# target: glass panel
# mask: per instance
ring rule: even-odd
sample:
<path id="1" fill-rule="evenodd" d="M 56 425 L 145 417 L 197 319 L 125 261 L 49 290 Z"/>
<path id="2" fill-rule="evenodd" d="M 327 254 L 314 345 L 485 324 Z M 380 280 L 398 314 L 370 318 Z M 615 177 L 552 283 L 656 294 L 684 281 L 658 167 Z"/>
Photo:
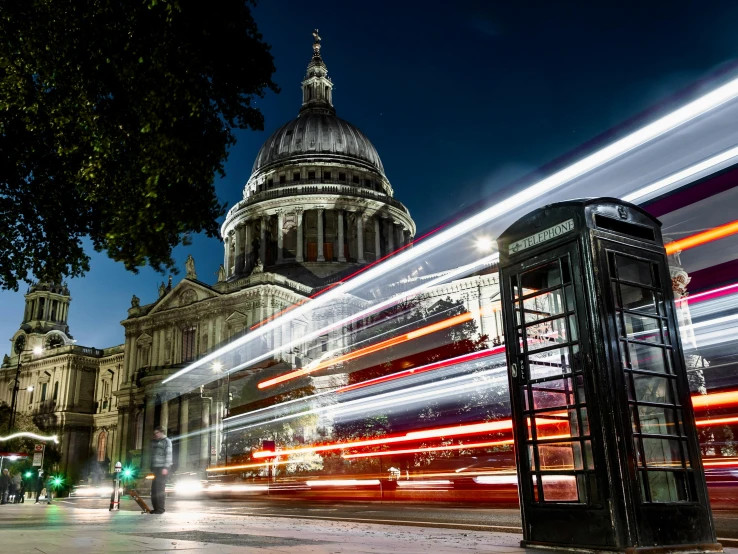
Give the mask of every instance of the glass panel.
<path id="1" fill-rule="evenodd" d="M 651 273 L 651 263 L 622 255 L 616 255 L 616 262 L 618 273 L 618 279 L 651 286 L 654 285 Z"/>
<path id="2" fill-rule="evenodd" d="M 556 286 L 561 285 L 561 276 L 558 261 L 554 261 L 533 270 L 524 273 L 520 276 L 522 289 L 524 295 L 532 293 L 539 290 Z"/>
<path id="3" fill-rule="evenodd" d="M 671 380 L 664 377 L 640 375 L 641 374 L 633 374 L 634 387 L 635 391 L 635 400 L 642 402 L 648 402 L 668 404 L 674 404 L 674 398 Z"/>
<path id="4" fill-rule="evenodd" d="M 662 327 L 661 320 L 643 315 L 628 313 L 623 313 L 622 315 L 625 328 L 625 336 L 629 339 L 657 343 L 662 343 L 660 328 Z M 621 336 L 623 335 L 621 329 Z"/>
<path id="5" fill-rule="evenodd" d="M 649 313 L 658 314 L 657 305 L 657 301 L 660 300 L 660 295 L 651 290 L 631 285 L 624 284 L 620 284 L 620 290 L 622 297 L 622 308 L 632 310 L 643 311 Z"/>
<path id="6" fill-rule="evenodd" d="M 586 403 L 586 394 L 584 382 L 584 376 L 580 375 L 576 377 L 577 389 L 577 399 L 579 403 Z"/>
<path id="7" fill-rule="evenodd" d="M 575 311 L 574 310 L 575 303 L 573 287 L 570 285 L 565 287 L 566 307 L 569 312 Z"/>
<path id="8" fill-rule="evenodd" d="M 666 358 L 664 349 L 660 347 L 632 343 L 628 343 L 628 347 L 630 354 L 630 361 L 632 369 L 638 369 L 663 373 L 669 373 L 669 368 L 668 361 Z"/>
<path id="9" fill-rule="evenodd" d="M 564 318 L 560 318 L 543 323 L 530 325 L 526 329 L 526 333 L 528 350 L 531 351 L 552 346 L 558 344 L 567 342 L 567 336 Z"/>
<path id="10" fill-rule="evenodd" d="M 525 321 L 528 323 L 563 313 L 564 304 L 563 291 L 560 289 L 552 291 L 523 300 L 523 309 L 525 313 Z"/>
<path id="11" fill-rule="evenodd" d="M 679 435 L 679 427 L 675 415 L 675 410 L 670 408 L 646 406 L 641 405 L 637 407 L 640 424 L 640 432 L 644 434 L 675 435 Z"/>
<path id="12" fill-rule="evenodd" d="M 572 470 L 575 466 L 574 444 L 578 449 L 580 444 L 567 442 L 564 443 L 540 444 L 537 446 L 540 466 L 540 470 Z M 581 460 L 581 450 L 577 450 L 578 459 Z"/>
<path id="13" fill-rule="evenodd" d="M 595 464 L 594 463 L 591 441 L 584 441 L 584 448 L 585 460 L 588 471 L 594 469 Z"/>
<path id="14" fill-rule="evenodd" d="M 533 400 L 533 406 L 536 410 L 566 406 L 574 404 L 574 392 L 572 379 L 557 379 L 559 380 L 548 381 L 531 385 Z"/>
<path id="15" fill-rule="evenodd" d="M 683 502 L 688 500 L 684 473 L 680 472 L 651 471 L 647 472 L 651 495 L 651 502 Z"/>
<path id="16" fill-rule="evenodd" d="M 644 437 L 642 440 L 646 465 L 650 467 L 682 467 L 680 446 L 678 440 L 668 439 L 648 438 Z"/>
<path id="17" fill-rule="evenodd" d="M 534 455 L 533 445 L 528 445 L 528 451 L 529 467 L 532 468 L 536 468 L 535 464 Z"/>
<path id="18" fill-rule="evenodd" d="M 583 407 L 584 408 L 580 408 L 580 412 L 582 429 L 582 435 L 586 436 L 590 434 L 590 428 L 589 424 L 587 408 Z"/>
<path id="19" fill-rule="evenodd" d="M 518 281 L 517 275 L 513 275 L 511 278 L 511 286 L 514 298 L 518 298 L 519 294 Z"/>
<path id="20" fill-rule="evenodd" d="M 577 322 L 576 315 L 569 315 L 569 323 L 571 335 L 571 341 L 578 341 L 578 326 Z"/>
<path id="21" fill-rule="evenodd" d="M 578 490 L 575 476 L 561 475 L 545 475 L 541 477 L 544 501 L 553 502 L 579 502 L 579 497 Z"/>
<path id="22" fill-rule="evenodd" d="M 568 412 L 564 411 L 551 414 L 540 415 L 535 417 L 536 431 L 538 439 L 547 438 L 567 438 L 572 436 L 572 430 L 570 422 L 570 418 Z M 573 430 L 576 435 L 576 426 Z"/>
<path id="23" fill-rule="evenodd" d="M 569 361 L 569 352 L 568 348 L 561 348 L 539 353 L 527 355 L 529 376 L 530 380 L 571 373 L 571 369 Z"/>
<path id="24" fill-rule="evenodd" d="M 521 395 L 523 399 L 524 407 L 524 411 L 528 411 L 530 409 L 529 406 L 529 402 L 528 391 L 526 386 L 522 386 L 524 387 L 521 387 Z"/>
<path id="25" fill-rule="evenodd" d="M 537 476 L 533 474 L 532 479 L 532 484 L 533 498 L 534 502 L 539 502 L 539 498 L 537 482 Z"/>
<path id="26" fill-rule="evenodd" d="M 565 256 L 560 259 L 561 263 L 562 273 L 562 282 L 565 284 L 571 282 L 571 274 L 569 264 L 569 260 L 568 256 Z"/>

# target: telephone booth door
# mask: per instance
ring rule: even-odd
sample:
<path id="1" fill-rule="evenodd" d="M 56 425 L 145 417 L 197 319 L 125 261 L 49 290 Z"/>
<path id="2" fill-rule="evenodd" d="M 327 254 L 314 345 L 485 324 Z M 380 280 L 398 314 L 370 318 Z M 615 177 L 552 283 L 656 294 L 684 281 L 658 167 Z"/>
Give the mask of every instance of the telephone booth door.
<path id="1" fill-rule="evenodd" d="M 608 522 L 610 515 L 605 503 L 607 480 L 599 478 L 598 473 L 604 465 L 602 446 L 593 426 L 593 391 L 590 348 L 587 332 L 586 310 L 579 245 L 576 241 L 502 269 L 502 280 L 504 309 L 515 316 L 506 318 L 506 336 L 518 338 L 507 342 L 517 459 L 525 541 L 541 543 L 571 543 L 596 547 L 607 547 L 615 543 Z"/>

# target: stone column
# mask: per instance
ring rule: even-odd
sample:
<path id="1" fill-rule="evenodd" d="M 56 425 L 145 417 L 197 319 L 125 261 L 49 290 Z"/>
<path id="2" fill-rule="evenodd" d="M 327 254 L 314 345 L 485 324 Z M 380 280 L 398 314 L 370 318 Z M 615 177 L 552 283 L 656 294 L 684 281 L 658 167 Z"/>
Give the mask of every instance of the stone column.
<path id="1" fill-rule="evenodd" d="M 323 219 L 324 209 L 322 208 L 317 209 L 318 225 L 318 233 L 317 256 L 317 261 L 320 262 L 325 261 L 324 252 L 324 230 Z"/>
<path id="2" fill-rule="evenodd" d="M 165 399 L 161 401 L 160 408 L 160 416 L 159 425 L 163 427 L 168 431 L 169 417 L 169 403 L 165 396 Z"/>
<path id="3" fill-rule="evenodd" d="M 160 335 L 160 331 L 156 329 L 151 330 L 152 339 L 152 343 L 150 349 L 150 366 L 155 367 L 160 366 L 158 353 L 159 349 Z"/>
<path id="4" fill-rule="evenodd" d="M 283 260 L 283 238 L 284 216 L 283 211 L 279 209 L 277 217 L 277 263 L 281 263 Z"/>
<path id="5" fill-rule="evenodd" d="M 141 468 L 143 471 L 148 472 L 151 460 L 151 440 L 153 436 L 155 409 L 155 395 L 151 394 L 146 396 L 145 405 L 142 447 Z"/>
<path id="6" fill-rule="evenodd" d="M 346 260 L 344 246 L 345 241 L 344 238 L 344 211 L 341 209 L 337 210 L 338 218 L 338 258 L 337 258 L 339 262 L 345 262 Z"/>
<path id="7" fill-rule="evenodd" d="M 188 463 L 188 447 L 189 437 L 187 436 L 189 431 L 189 396 L 185 394 L 181 398 L 179 423 L 180 427 L 179 434 L 179 454 L 178 465 L 180 471 L 187 469 Z"/>
<path id="8" fill-rule="evenodd" d="M 375 243 L 375 260 L 381 259 L 381 244 L 380 227 L 379 218 L 375 216 L 374 219 Z"/>
<path id="9" fill-rule="evenodd" d="M 296 257 L 296 262 L 300 263 L 304 261 L 303 246 L 304 239 L 303 236 L 303 209 L 296 209 L 297 229 L 297 234 Z"/>
<path id="10" fill-rule="evenodd" d="M 260 236 L 260 240 L 259 257 L 262 264 L 265 265 L 266 255 L 266 228 L 269 219 L 268 216 L 262 216 L 261 221 Z"/>
<path id="11" fill-rule="evenodd" d="M 392 253 L 394 250 L 394 239 L 393 235 L 394 231 L 394 223 L 390 220 L 386 221 L 387 236 L 387 240 L 388 254 Z"/>
<path id="12" fill-rule="evenodd" d="M 226 272 L 226 277 L 230 277 L 231 273 L 230 266 L 230 236 L 226 236 L 224 243 L 224 265 Z"/>
<path id="13" fill-rule="evenodd" d="M 233 274 L 238 276 L 241 272 L 243 267 L 242 244 L 241 243 L 241 229 L 237 226 L 234 233 L 234 245 L 235 243 L 233 265 L 234 267 Z"/>
<path id="14" fill-rule="evenodd" d="M 209 428 L 210 426 L 210 405 L 212 400 L 207 398 L 202 398 L 202 422 L 200 438 L 201 442 L 200 457 L 200 463 L 205 464 L 204 468 L 208 466 L 210 457 L 209 440 L 211 433 Z"/>
<path id="15" fill-rule="evenodd" d="M 364 224 L 363 213 L 356 211 L 357 237 L 357 263 L 365 263 L 364 254 Z"/>
<path id="16" fill-rule="evenodd" d="M 244 241 L 243 252 L 244 250 L 243 259 L 243 270 L 246 274 L 250 271 L 251 267 L 252 242 L 253 240 L 251 230 L 251 222 L 247 220 L 244 225 Z"/>

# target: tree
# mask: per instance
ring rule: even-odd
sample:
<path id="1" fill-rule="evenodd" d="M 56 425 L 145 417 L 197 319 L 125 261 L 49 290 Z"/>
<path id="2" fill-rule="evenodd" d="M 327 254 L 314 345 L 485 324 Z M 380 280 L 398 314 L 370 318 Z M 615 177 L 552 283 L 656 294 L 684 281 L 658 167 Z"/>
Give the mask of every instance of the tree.
<path id="1" fill-rule="evenodd" d="M 175 270 L 171 250 L 195 232 L 218 237 L 217 218 L 225 212 L 213 189 L 216 174 L 223 175 L 229 147 L 235 143 L 234 128 L 263 130 L 263 115 L 253 103 L 269 89 L 276 92 L 273 58 L 252 17 L 249 0 L 224 0 L 210 4 L 175 0 L 8 0 L 0 13 L 0 263 L 0 287 L 15 289 L 32 275 L 60 282 L 62 276 L 81 276 L 90 266 L 81 239 L 87 235 L 97 251 L 104 251 L 131 271 L 148 264 L 158 271 Z"/>

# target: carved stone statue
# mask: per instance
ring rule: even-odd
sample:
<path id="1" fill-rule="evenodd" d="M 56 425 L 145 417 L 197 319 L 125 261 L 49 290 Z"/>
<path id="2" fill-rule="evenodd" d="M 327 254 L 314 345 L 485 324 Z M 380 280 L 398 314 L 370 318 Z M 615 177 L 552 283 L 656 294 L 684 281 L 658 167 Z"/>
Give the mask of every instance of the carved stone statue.
<path id="1" fill-rule="evenodd" d="M 226 279 L 226 272 L 223 264 L 221 264 L 219 268 L 217 273 L 218 277 L 218 282 L 224 282 Z"/>
<path id="2" fill-rule="evenodd" d="M 158 292 L 159 298 L 162 298 L 166 293 L 166 287 L 163 281 L 160 285 L 158 288 Z"/>
<path id="3" fill-rule="evenodd" d="M 257 260 L 254 268 L 251 274 L 255 274 L 262 273 L 263 271 L 263 264 L 260 258 L 257 258 Z"/>
<path id="4" fill-rule="evenodd" d="M 134 308 L 138 308 L 140 305 L 140 300 L 135 294 L 132 296 L 131 303 L 131 307 Z"/>
<path id="5" fill-rule="evenodd" d="M 185 263 L 186 269 L 186 278 L 196 279 L 197 277 L 195 266 L 195 262 L 193 257 L 190 253 L 187 258 Z"/>

